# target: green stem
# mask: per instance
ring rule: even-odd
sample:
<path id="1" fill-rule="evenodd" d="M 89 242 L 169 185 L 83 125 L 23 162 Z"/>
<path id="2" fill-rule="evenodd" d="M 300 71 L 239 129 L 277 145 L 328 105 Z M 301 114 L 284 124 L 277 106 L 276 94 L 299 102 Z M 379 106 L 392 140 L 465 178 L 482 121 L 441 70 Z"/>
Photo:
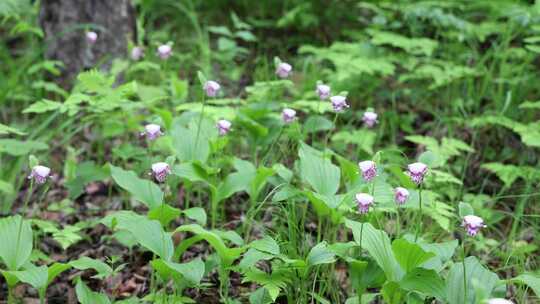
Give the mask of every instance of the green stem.
<path id="1" fill-rule="evenodd" d="M 45 304 L 45 301 L 46 291 L 44 288 L 44 290 L 39 292 L 39 300 L 40 304 Z"/>
<path id="2" fill-rule="evenodd" d="M 463 258 L 462 262 L 463 268 L 463 279 L 464 297 L 464 302 L 462 303 L 466 304 L 468 299 L 467 293 L 468 295 L 467 288 L 467 281 L 466 266 L 465 259 L 466 255 L 465 246 L 465 235 L 462 241 L 462 248 Z"/>
<path id="3" fill-rule="evenodd" d="M 275 145 L 279 140 L 283 132 L 284 127 L 281 127 L 277 137 L 273 140 L 271 144 L 263 154 L 263 159 L 262 157 L 261 165 L 264 166 L 268 156 L 270 155 L 270 153 Z"/>
<path id="4" fill-rule="evenodd" d="M 360 249 L 360 256 L 362 253 L 362 245 L 363 233 L 364 223 L 362 220 L 361 224 L 360 235 L 359 243 Z M 362 215 L 361 216 L 362 218 Z"/>
<path id="5" fill-rule="evenodd" d="M 15 298 L 13 292 L 13 286 L 9 286 L 8 284 L 8 304 L 16 304 Z"/>
<path id="6" fill-rule="evenodd" d="M 28 204 L 30 199 L 33 192 L 34 180 L 32 179 L 30 183 L 30 186 L 25 199 L 22 211 L 22 217 L 24 217 L 26 215 L 27 209 Z"/>
<path id="7" fill-rule="evenodd" d="M 397 240 L 400 236 L 400 227 L 401 223 L 400 218 L 400 208 L 398 205 L 396 212 L 396 238 Z"/>
<path id="8" fill-rule="evenodd" d="M 218 213 L 218 208 L 219 202 L 217 199 L 217 191 L 212 191 L 211 204 L 211 214 L 212 218 L 211 225 L 212 229 L 214 229 L 216 225 L 217 221 Z"/>
<path id="9" fill-rule="evenodd" d="M 32 179 L 30 183 L 30 186 L 25 199 L 22 211 L 22 215 L 19 224 L 16 244 L 15 249 L 17 251 L 19 250 L 20 240 L 21 236 L 24 217 L 26 214 L 27 210 L 27 206 L 33 191 L 34 180 Z"/>
<path id="10" fill-rule="evenodd" d="M 417 224 L 417 227 L 415 235 L 415 242 L 417 241 L 418 237 L 423 225 L 423 221 L 422 206 L 422 187 L 420 184 L 419 189 L 419 220 Z"/>
<path id="11" fill-rule="evenodd" d="M 199 139 L 202 121 L 204 116 L 204 112 L 206 101 L 206 99 L 204 94 L 203 92 L 202 102 L 202 106 L 200 116 L 198 123 L 197 130 L 196 139 L 194 147 L 195 154 L 196 153 Z"/>
<path id="12" fill-rule="evenodd" d="M 331 133 L 332 133 L 332 130 L 329 130 L 326 134 L 325 140 L 324 142 L 323 159 L 325 158 L 325 155 L 329 138 Z M 336 129 L 336 124 L 338 117 L 338 113 L 335 113 L 334 119 L 333 122 L 333 129 Z"/>

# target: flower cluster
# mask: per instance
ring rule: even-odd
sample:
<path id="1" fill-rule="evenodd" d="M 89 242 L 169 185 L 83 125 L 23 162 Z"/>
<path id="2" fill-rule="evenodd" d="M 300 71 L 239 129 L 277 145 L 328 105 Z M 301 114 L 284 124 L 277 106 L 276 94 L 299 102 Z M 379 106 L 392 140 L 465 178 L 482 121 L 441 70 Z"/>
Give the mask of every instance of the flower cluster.
<path id="1" fill-rule="evenodd" d="M 330 86 L 326 85 L 321 83 L 316 86 L 316 92 L 320 99 L 323 100 L 324 100 L 330 97 L 331 90 Z"/>
<path id="2" fill-rule="evenodd" d="M 370 128 L 374 127 L 377 123 L 378 122 L 377 118 L 378 116 L 375 112 L 369 111 L 365 111 L 367 112 L 364 112 L 362 119 L 363 122 L 366 127 Z"/>
<path id="3" fill-rule="evenodd" d="M 31 179 L 38 184 L 44 184 L 50 176 L 51 170 L 51 169 L 45 166 L 39 165 L 37 165 L 32 168 L 30 175 L 29 174 L 28 178 Z"/>
<path id="4" fill-rule="evenodd" d="M 222 87 L 215 81 L 209 80 L 204 84 L 203 88 L 205 92 L 208 97 L 215 97 L 220 89 Z"/>
<path id="5" fill-rule="evenodd" d="M 97 40 L 98 38 L 98 34 L 96 32 L 90 31 L 86 33 L 86 39 L 89 44 L 94 44 Z"/>
<path id="6" fill-rule="evenodd" d="M 287 124 L 291 123 L 295 120 L 296 116 L 296 111 L 292 109 L 288 108 L 285 108 L 282 112 L 282 118 L 283 122 Z"/>
<path id="7" fill-rule="evenodd" d="M 358 164 L 363 177 L 366 182 L 370 182 L 372 179 L 376 177 L 377 173 L 376 165 L 374 161 L 368 160 L 360 162 Z"/>
<path id="8" fill-rule="evenodd" d="M 403 205 L 408 200 L 409 196 L 409 192 L 406 188 L 400 187 L 396 187 L 395 190 L 395 194 L 394 198 L 396 203 L 399 205 Z"/>
<path id="9" fill-rule="evenodd" d="M 408 174 L 413 182 L 419 185 L 421 184 L 424 178 L 428 168 L 426 164 L 419 162 L 414 162 L 416 163 L 409 164 L 408 167 Z"/>
<path id="10" fill-rule="evenodd" d="M 369 209 L 373 204 L 374 202 L 374 198 L 373 196 L 366 193 L 358 193 L 356 194 L 356 198 L 359 214 L 364 214 L 368 213 Z"/>
<path id="11" fill-rule="evenodd" d="M 159 182 L 163 182 L 165 181 L 167 177 L 171 172 L 170 168 L 168 164 L 164 162 L 160 162 L 152 164 L 151 169 L 155 179 Z"/>
<path id="12" fill-rule="evenodd" d="M 141 133 L 141 136 L 146 136 L 147 140 L 151 141 L 156 140 L 156 139 L 164 134 L 161 130 L 161 128 L 159 125 L 155 124 L 149 124 L 144 127 L 145 129 L 145 131 Z"/>
<path id="13" fill-rule="evenodd" d="M 281 78 L 287 78 L 292 72 L 292 66 L 289 64 L 285 62 L 280 62 L 282 63 L 279 63 L 276 69 L 276 75 Z"/>
<path id="14" fill-rule="evenodd" d="M 219 135 L 222 136 L 226 135 L 231 130 L 232 124 L 230 121 L 223 119 L 222 119 L 217 122 L 216 126 L 218 130 Z"/>
<path id="15" fill-rule="evenodd" d="M 131 52 L 131 56 L 132 60 L 137 61 L 143 58 L 144 56 L 144 50 L 143 48 L 139 46 L 136 46 L 132 48 Z"/>
<path id="16" fill-rule="evenodd" d="M 335 112 L 339 112 L 338 113 L 343 111 L 347 108 L 349 108 L 349 106 L 346 101 L 346 97 L 345 96 L 338 95 L 330 97 L 330 100 L 333 108 Z"/>
<path id="17" fill-rule="evenodd" d="M 466 228 L 468 235 L 473 236 L 474 236 L 478 233 L 480 229 L 486 227 L 482 218 L 474 215 L 467 215 L 463 217 L 462 227 Z"/>
<path id="18" fill-rule="evenodd" d="M 172 49 L 171 45 L 167 44 L 162 44 L 164 45 L 160 45 L 157 50 L 157 53 L 160 58 L 164 60 L 168 59 L 172 54 Z"/>

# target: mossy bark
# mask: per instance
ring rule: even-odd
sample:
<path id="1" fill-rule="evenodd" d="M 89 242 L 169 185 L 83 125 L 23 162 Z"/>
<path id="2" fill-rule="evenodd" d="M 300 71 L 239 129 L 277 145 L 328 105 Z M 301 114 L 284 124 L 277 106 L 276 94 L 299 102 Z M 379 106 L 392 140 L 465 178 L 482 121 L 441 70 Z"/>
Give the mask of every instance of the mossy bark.
<path id="1" fill-rule="evenodd" d="M 101 68 L 106 69 L 110 68 L 113 59 L 126 56 L 127 52 L 128 41 L 135 38 L 136 30 L 135 13 L 130 0 L 42 0 L 40 8 L 39 20 L 45 36 L 46 42 L 45 57 L 50 60 L 57 60 L 62 62 L 64 66 L 61 75 L 55 76 L 55 80 L 64 88 L 70 88 L 74 79 L 79 72 L 97 65 Z M 89 43 L 86 38 L 86 31 L 94 31 L 99 35 L 96 43 Z"/>

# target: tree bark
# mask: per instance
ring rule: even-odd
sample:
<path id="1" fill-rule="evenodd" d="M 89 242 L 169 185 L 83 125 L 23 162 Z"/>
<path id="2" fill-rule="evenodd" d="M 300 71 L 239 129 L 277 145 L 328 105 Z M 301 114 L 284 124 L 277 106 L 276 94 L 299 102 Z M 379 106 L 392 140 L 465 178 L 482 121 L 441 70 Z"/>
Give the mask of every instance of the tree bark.
<path id="1" fill-rule="evenodd" d="M 45 55 L 47 59 L 61 61 L 64 65 L 61 75 L 57 78 L 57 82 L 64 88 L 70 88 L 77 74 L 82 71 L 98 65 L 102 68 L 108 69 L 114 58 L 125 57 L 127 52 L 128 39 L 135 39 L 136 27 L 134 10 L 129 0 L 42 0 L 41 3 L 39 19 L 46 38 L 46 46 Z M 98 37 L 95 43 L 90 43 L 85 35 L 89 31 L 97 32 Z"/>

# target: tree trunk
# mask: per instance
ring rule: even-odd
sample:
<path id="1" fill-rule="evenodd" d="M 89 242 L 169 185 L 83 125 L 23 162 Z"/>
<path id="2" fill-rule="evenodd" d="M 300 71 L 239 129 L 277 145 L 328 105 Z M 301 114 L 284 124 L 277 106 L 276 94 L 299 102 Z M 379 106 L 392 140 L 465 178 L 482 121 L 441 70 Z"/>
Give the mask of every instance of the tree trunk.
<path id="1" fill-rule="evenodd" d="M 64 65 L 62 72 L 57 81 L 63 88 L 69 88 L 77 74 L 82 71 L 98 65 L 102 68 L 108 69 L 113 59 L 126 56 L 128 40 L 134 38 L 136 31 L 136 26 L 134 10 L 129 0 L 42 0 L 41 3 L 39 20 L 46 37 L 46 47 L 45 54 L 47 59 L 61 61 Z M 86 34 L 89 30 L 98 34 L 97 40 L 93 43 L 88 40 Z"/>

